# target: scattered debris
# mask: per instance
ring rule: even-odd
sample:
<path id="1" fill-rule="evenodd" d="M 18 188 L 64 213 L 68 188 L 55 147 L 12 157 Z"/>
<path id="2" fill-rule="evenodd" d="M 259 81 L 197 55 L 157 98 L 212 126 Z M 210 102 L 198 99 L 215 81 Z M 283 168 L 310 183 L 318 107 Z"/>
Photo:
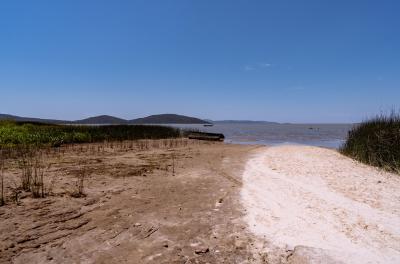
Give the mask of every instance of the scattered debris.
<path id="1" fill-rule="evenodd" d="M 147 230 L 147 234 L 143 237 L 146 238 L 150 237 L 154 232 L 155 234 L 156 230 L 157 232 L 159 228 L 157 227 L 152 226 L 151 228 Z"/>

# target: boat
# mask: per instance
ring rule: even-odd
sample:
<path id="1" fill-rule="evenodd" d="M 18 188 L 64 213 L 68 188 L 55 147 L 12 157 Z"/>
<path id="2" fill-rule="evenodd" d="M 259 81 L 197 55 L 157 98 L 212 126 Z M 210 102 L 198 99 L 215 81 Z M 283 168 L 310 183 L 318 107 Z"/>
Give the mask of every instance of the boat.
<path id="1" fill-rule="evenodd" d="M 213 133 L 197 132 L 193 132 L 195 131 L 188 133 L 188 138 L 191 139 L 201 140 L 216 141 L 224 141 L 225 138 L 223 134 L 217 133 Z"/>

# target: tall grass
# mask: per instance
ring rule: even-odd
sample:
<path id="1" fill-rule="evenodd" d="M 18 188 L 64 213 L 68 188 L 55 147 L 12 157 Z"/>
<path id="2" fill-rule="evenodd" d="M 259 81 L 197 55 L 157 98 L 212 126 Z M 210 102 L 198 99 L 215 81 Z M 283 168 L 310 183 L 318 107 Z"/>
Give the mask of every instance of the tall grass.
<path id="1" fill-rule="evenodd" d="M 349 132 L 347 140 L 340 150 L 344 154 L 362 162 L 375 166 L 383 168 L 390 171 L 400 173 L 400 113 L 393 112 L 387 115 L 382 114 L 363 122 L 355 127 Z"/>
<path id="2" fill-rule="evenodd" d="M 83 163 L 80 163 L 79 165 L 79 169 L 77 172 L 75 186 L 75 190 L 74 190 L 70 193 L 71 197 L 78 198 L 83 197 L 85 196 L 84 189 L 84 182 L 86 175 L 86 169 Z"/>
<path id="3" fill-rule="evenodd" d="M 106 141 L 118 141 L 127 140 L 150 139 L 177 138 L 181 136 L 181 131 L 175 128 L 163 126 L 141 125 L 122 125 L 100 126 L 84 126 L 62 125 L 51 125 L 36 123 L 19 123 L 7 121 L 0 121 L 0 147 L 24 145 L 35 145 L 39 146 L 44 145 L 59 146 L 63 144 L 74 143 L 88 143 Z"/>
<path id="4" fill-rule="evenodd" d="M 104 151 L 105 147 L 110 147 L 114 152 L 114 148 L 120 147 L 126 149 L 133 148 L 133 140 L 140 150 L 149 148 L 149 139 L 162 139 L 166 141 L 182 137 L 182 132 L 178 129 L 164 126 L 140 125 L 85 126 L 55 125 L 27 122 L 21 123 L 9 121 L 0 121 L 0 206 L 5 204 L 5 195 L 3 167 L 5 161 L 11 162 L 13 160 L 17 162 L 21 170 L 20 177 L 20 183 L 14 187 L 8 186 L 12 193 L 12 198 L 18 205 L 18 197 L 21 192 L 30 192 L 33 198 L 43 198 L 51 194 L 52 183 L 46 183 L 45 179 L 49 166 L 47 166 L 46 157 L 52 153 L 64 152 L 66 148 L 78 149 L 79 153 L 90 150 L 95 151 L 95 146 L 90 146 L 86 144 L 74 145 L 76 143 L 87 143 L 102 142 L 102 145 L 97 146 L 98 151 Z M 84 191 L 85 169 L 82 167 L 76 181 L 76 190 L 72 191 L 72 196 L 77 197 L 81 197 L 85 196 Z M 62 145 L 67 145 L 62 148 L 54 148 Z"/>
<path id="5" fill-rule="evenodd" d="M 0 148 L 0 180 L 1 184 L 0 197 L 0 206 L 3 206 L 5 204 L 4 191 L 4 173 L 3 168 L 4 170 L 4 163 L 3 152 Z"/>

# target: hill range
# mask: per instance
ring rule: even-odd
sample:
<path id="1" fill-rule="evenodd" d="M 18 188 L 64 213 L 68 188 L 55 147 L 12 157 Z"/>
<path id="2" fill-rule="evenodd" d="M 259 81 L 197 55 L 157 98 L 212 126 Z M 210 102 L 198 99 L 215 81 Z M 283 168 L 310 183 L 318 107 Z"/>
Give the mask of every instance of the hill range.
<path id="1" fill-rule="evenodd" d="M 41 118 L 23 117 L 6 114 L 0 114 L 0 120 L 10 120 L 20 122 L 34 122 L 54 124 L 83 124 L 87 125 L 92 124 L 153 124 L 210 124 L 210 122 L 198 118 L 181 115 L 173 114 L 165 114 L 153 115 L 141 118 L 129 120 L 107 115 L 103 115 L 91 117 L 79 120 L 70 121 L 66 120 L 42 119 Z"/>

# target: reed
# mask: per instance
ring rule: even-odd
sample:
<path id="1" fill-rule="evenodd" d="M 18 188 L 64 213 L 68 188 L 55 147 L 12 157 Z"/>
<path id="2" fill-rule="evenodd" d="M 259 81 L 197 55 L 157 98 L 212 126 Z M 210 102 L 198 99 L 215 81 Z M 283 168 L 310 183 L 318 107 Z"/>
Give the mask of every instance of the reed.
<path id="1" fill-rule="evenodd" d="M 4 164 L 3 151 L 4 150 L 0 149 L 0 179 L 1 183 L 0 200 L 0 206 L 3 206 L 5 204 L 4 191 Z"/>
<path id="2" fill-rule="evenodd" d="M 382 114 L 363 122 L 356 126 L 349 132 L 347 140 L 340 149 L 341 153 L 367 164 L 383 168 L 389 171 L 400 173 L 400 114 L 393 111 L 389 115 Z"/>
<path id="3" fill-rule="evenodd" d="M 108 141 L 108 142 L 130 140 L 151 139 L 178 138 L 182 136 L 180 129 L 164 126 L 142 125 L 120 125 L 98 126 L 53 125 L 36 123 L 22 123 L 7 121 L 0 121 L 0 146 L 12 146 L 31 145 L 41 146 L 46 145 L 56 147 L 66 144 L 99 142 Z M 115 146 L 113 144 L 111 148 Z"/>
<path id="4" fill-rule="evenodd" d="M 32 180 L 31 184 L 30 189 L 34 198 L 44 198 L 48 193 L 45 186 L 44 179 L 45 170 L 45 166 L 42 159 L 42 157 L 40 154 L 37 156 L 35 156 L 33 164 L 33 171 Z"/>
<path id="5" fill-rule="evenodd" d="M 85 167 L 81 164 L 76 178 L 75 186 L 75 190 L 74 190 L 70 193 L 71 197 L 78 198 L 86 196 L 84 192 L 84 183 L 86 176 L 86 171 Z"/>

